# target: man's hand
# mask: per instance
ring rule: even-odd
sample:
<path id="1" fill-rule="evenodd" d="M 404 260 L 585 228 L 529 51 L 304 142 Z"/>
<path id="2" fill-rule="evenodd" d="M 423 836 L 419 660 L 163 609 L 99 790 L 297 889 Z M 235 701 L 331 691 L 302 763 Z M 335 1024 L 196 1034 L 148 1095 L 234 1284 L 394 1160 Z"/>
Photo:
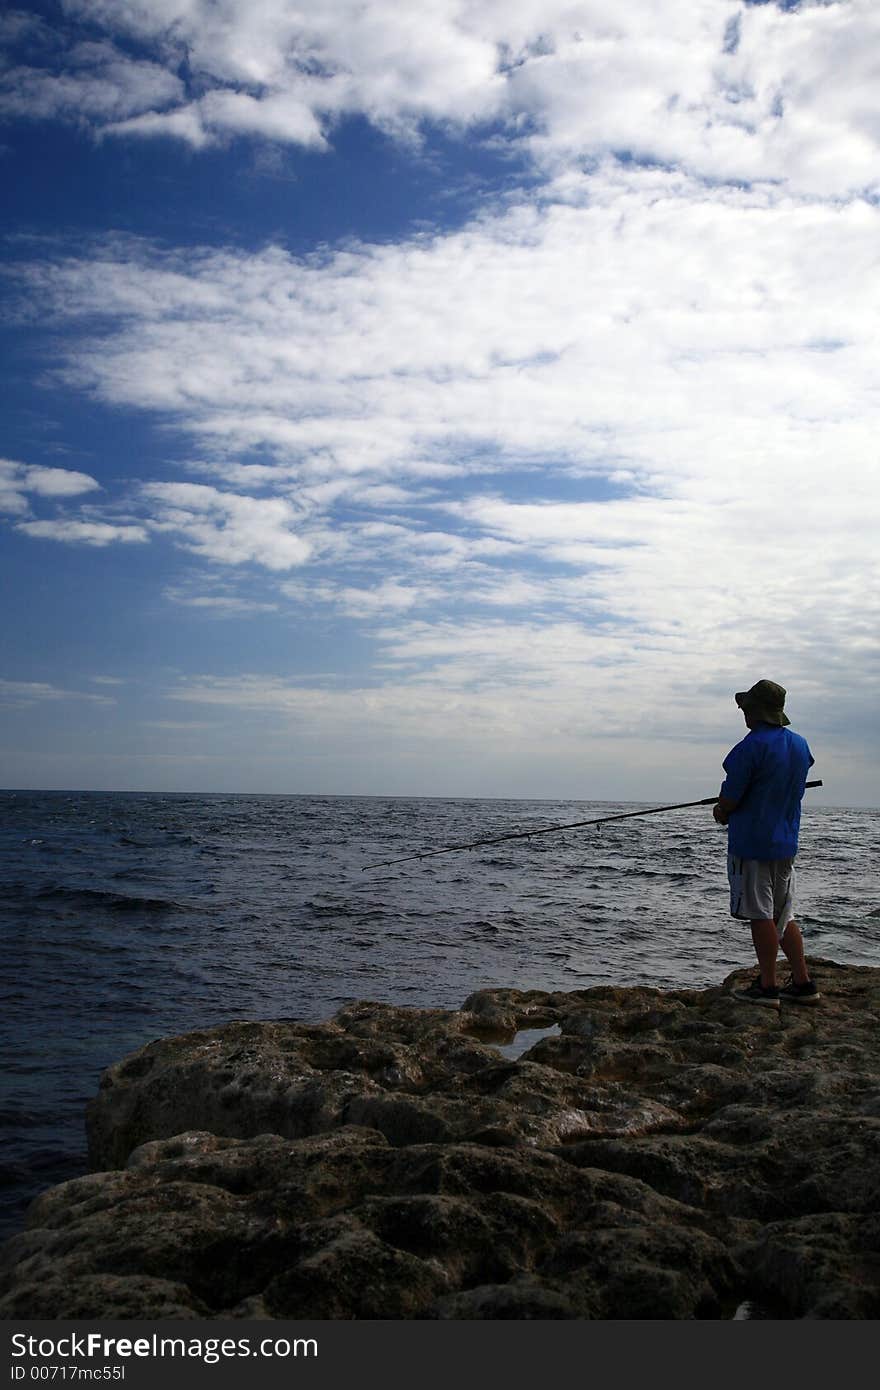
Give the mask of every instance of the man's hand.
<path id="1" fill-rule="evenodd" d="M 732 812 L 736 807 L 738 802 L 730 799 L 720 795 L 713 809 L 713 817 L 719 824 L 726 825 Z"/>

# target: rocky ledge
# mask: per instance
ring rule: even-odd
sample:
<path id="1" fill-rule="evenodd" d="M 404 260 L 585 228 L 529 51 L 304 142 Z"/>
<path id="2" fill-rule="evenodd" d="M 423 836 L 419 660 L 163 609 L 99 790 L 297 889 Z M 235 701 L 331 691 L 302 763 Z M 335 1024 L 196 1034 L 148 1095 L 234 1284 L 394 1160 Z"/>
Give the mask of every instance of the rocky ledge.
<path id="1" fill-rule="evenodd" d="M 154 1042 L 108 1069 L 86 1116 L 93 1172 L 46 1192 L 30 1208 L 27 1226 L 3 1248 L 0 1316 L 39 1318 L 693 1319 L 730 1317 L 748 1299 L 776 1318 L 877 1318 L 880 1312 L 880 970 L 812 961 L 824 997 L 815 1007 L 785 1005 L 778 1011 L 735 1002 L 730 991 L 750 976 L 743 970 L 705 991 L 601 987 L 567 994 L 489 989 L 470 996 L 459 1011 L 419 1010 L 358 1002 L 325 1023 L 239 1023 Z M 519 1032 L 550 1029 L 518 1058 L 503 1054 Z"/>

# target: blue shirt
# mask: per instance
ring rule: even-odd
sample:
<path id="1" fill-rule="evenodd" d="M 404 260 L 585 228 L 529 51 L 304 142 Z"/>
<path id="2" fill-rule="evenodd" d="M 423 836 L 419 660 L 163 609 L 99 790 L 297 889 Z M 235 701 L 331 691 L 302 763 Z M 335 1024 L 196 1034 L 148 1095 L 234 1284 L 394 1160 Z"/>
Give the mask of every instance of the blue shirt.
<path id="1" fill-rule="evenodd" d="M 728 852 L 737 856 L 765 861 L 793 857 L 797 853 L 801 803 L 807 774 L 814 761 L 806 740 L 789 728 L 761 723 L 730 751 L 722 764 L 727 775 L 719 794 L 739 803 L 728 820 Z"/>

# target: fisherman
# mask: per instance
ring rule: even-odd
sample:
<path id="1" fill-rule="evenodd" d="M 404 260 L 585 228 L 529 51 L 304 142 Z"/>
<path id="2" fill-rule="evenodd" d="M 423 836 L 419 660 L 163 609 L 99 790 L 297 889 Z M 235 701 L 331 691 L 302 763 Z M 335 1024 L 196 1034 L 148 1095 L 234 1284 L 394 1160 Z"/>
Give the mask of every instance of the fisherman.
<path id="1" fill-rule="evenodd" d="M 821 997 L 805 963 L 802 933 L 794 918 L 795 869 L 801 804 L 808 769 L 814 761 L 806 740 L 788 727 L 790 722 L 783 711 L 787 691 L 775 682 L 763 678 L 746 691 L 734 695 L 750 733 L 730 751 L 722 763 L 726 776 L 712 812 L 716 821 L 728 827 L 728 875 L 730 886 L 730 915 L 749 922 L 760 973 L 747 988 L 733 992 L 738 999 L 779 1009 L 779 1000 L 812 1005 Z M 780 943 L 791 968 L 791 982 L 780 990 L 776 978 L 776 960 Z"/>

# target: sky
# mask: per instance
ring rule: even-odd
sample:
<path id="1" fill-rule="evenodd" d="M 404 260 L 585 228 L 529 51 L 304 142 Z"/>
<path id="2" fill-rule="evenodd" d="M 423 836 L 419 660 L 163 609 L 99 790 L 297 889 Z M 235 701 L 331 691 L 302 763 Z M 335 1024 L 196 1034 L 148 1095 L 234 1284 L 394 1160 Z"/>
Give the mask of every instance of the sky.
<path id="1" fill-rule="evenodd" d="M 626 0 L 419 0 L 321 0 L 36 0 L 0 12 L 0 174 L 2 178 L 0 528 L 3 617 L 0 651 L 0 783 L 2 787 L 680 801 L 715 793 L 725 752 L 746 733 L 732 695 L 765 676 L 785 686 L 791 725 L 810 740 L 825 804 L 877 806 L 878 796 L 880 145 L 880 9 L 874 0 Z"/>

